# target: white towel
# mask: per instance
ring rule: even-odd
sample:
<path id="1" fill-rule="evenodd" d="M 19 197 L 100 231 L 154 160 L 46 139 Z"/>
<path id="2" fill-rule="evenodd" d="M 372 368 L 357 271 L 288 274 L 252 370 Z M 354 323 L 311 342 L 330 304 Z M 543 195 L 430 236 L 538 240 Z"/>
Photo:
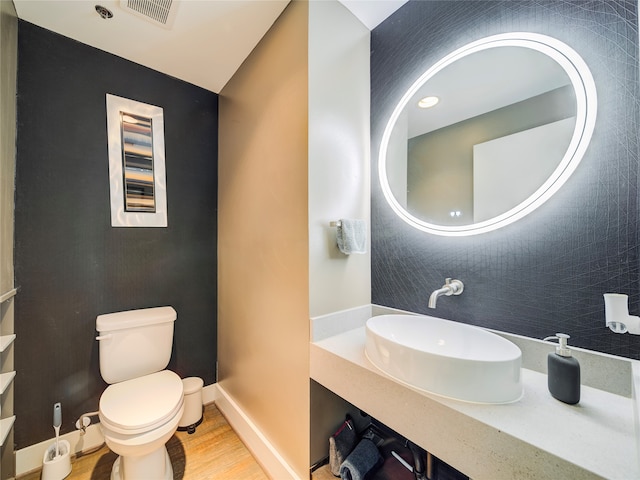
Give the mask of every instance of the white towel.
<path id="1" fill-rule="evenodd" d="M 362 254 L 366 253 L 366 234 L 367 226 L 365 220 L 357 219 L 341 219 L 337 227 L 337 243 L 339 248 L 342 253 L 347 254 L 357 253 Z"/>

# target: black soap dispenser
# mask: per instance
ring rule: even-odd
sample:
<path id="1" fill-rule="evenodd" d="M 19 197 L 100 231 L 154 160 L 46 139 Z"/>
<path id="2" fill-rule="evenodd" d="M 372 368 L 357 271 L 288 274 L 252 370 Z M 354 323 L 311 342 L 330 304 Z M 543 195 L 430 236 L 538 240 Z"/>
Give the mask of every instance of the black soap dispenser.
<path id="1" fill-rule="evenodd" d="M 548 387 L 549 391 L 554 398 L 568 404 L 577 404 L 580 399 L 580 366 L 578 361 L 572 356 L 572 352 L 567 345 L 567 341 L 571 336 L 561 333 L 555 335 L 544 340 L 558 339 L 559 343 L 555 351 L 548 354 L 547 362 L 548 370 Z"/>

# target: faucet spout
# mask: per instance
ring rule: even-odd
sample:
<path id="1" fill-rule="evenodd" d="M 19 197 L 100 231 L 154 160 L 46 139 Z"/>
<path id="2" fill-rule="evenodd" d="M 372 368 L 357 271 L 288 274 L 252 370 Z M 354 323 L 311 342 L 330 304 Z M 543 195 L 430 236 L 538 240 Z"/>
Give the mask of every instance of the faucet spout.
<path id="1" fill-rule="evenodd" d="M 428 307 L 434 309 L 436 308 L 437 298 L 444 295 L 450 295 L 450 289 L 447 287 L 443 287 L 434 291 L 433 291 L 429 298 Z"/>
<path id="2" fill-rule="evenodd" d="M 436 308 L 437 301 L 438 297 L 443 296 L 460 295 L 463 291 L 464 287 L 463 283 L 459 280 L 455 279 L 447 278 L 443 287 L 432 292 L 429 299 L 428 307 L 434 309 Z"/>

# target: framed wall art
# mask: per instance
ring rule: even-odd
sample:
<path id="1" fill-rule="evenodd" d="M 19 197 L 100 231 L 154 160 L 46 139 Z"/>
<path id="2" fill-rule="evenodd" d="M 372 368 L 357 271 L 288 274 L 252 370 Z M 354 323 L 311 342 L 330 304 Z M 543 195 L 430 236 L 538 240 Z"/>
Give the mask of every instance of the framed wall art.
<path id="1" fill-rule="evenodd" d="M 167 227 L 167 205 L 163 108 L 112 95 L 106 94 L 111 214 L 111 227 Z"/>

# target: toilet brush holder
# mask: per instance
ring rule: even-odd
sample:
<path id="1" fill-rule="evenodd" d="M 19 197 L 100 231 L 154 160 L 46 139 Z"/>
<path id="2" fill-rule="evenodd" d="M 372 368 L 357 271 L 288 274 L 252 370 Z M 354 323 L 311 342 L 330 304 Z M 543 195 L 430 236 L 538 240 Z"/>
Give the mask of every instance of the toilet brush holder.
<path id="1" fill-rule="evenodd" d="M 71 472 L 70 445 L 67 440 L 60 440 L 58 444 L 58 453 L 56 456 L 56 444 L 54 443 L 48 447 L 43 456 L 42 480 L 61 480 L 68 476 Z"/>

